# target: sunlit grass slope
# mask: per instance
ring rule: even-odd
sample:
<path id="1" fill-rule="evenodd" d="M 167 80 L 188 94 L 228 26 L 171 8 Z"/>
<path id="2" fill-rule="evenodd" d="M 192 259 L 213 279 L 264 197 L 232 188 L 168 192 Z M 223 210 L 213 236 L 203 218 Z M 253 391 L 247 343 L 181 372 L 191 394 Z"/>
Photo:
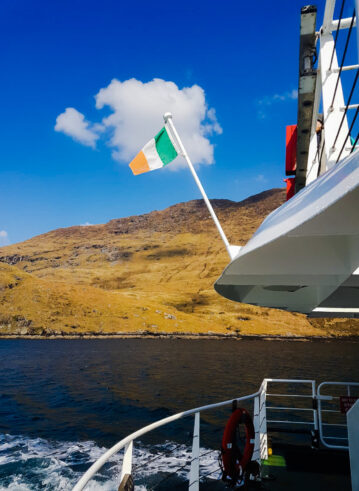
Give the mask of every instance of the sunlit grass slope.
<path id="1" fill-rule="evenodd" d="M 113 220 L 104 225 L 78 226 L 55 230 L 24 242 L 0 249 L 0 334 L 42 335 L 75 334 L 168 333 L 217 333 L 239 335 L 325 336 L 330 335 L 359 335 L 359 322 L 344 320 L 309 320 L 303 315 L 239 304 L 224 299 L 214 292 L 213 284 L 228 261 L 227 254 L 202 201 L 196 200 L 144 215 Z M 214 200 L 213 204 L 231 243 L 241 245 L 246 242 L 267 214 L 284 201 L 284 190 L 271 190 L 238 203 L 225 200 Z"/>

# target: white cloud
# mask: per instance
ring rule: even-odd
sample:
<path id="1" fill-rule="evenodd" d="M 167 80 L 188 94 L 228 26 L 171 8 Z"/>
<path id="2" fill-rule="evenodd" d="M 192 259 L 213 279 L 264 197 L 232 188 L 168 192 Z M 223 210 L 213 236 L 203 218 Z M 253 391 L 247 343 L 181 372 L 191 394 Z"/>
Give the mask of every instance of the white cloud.
<path id="1" fill-rule="evenodd" d="M 298 99 L 298 91 L 295 89 L 291 89 L 293 90 L 278 94 L 278 93 L 270 96 L 266 96 L 261 99 L 257 100 L 258 112 L 257 111 L 258 117 L 262 119 L 266 117 L 266 108 L 274 104 L 287 101 L 294 100 Z"/>
<path id="2" fill-rule="evenodd" d="M 0 246 L 5 246 L 10 244 L 9 238 L 8 236 L 8 232 L 4 230 L 0 230 Z"/>
<path id="3" fill-rule="evenodd" d="M 86 223 L 79 225 L 82 226 L 91 226 L 94 225 L 89 222 L 84 222 Z"/>
<path id="4" fill-rule="evenodd" d="M 74 108 L 69 107 L 57 117 L 55 128 L 56 131 L 62 132 L 71 137 L 75 140 L 87 146 L 94 148 L 99 135 L 97 133 L 101 128 L 97 125 L 92 125 L 87 121 L 85 119 L 84 115 L 82 114 Z"/>
<path id="5" fill-rule="evenodd" d="M 255 176 L 254 180 L 259 183 L 264 183 L 268 182 L 268 180 L 264 174 L 257 174 L 259 175 Z"/>
<path id="6" fill-rule="evenodd" d="M 112 80 L 108 86 L 101 89 L 95 97 L 97 109 L 109 108 L 112 112 L 102 119 L 102 123 L 85 128 L 93 137 L 97 139 L 101 130 L 102 137 L 113 150 L 112 155 L 116 160 L 127 163 L 135 156 L 148 140 L 152 138 L 163 125 L 162 115 L 166 112 L 172 112 L 175 125 L 193 162 L 198 163 L 212 164 L 214 160 L 214 148 L 208 139 L 210 135 L 222 133 L 222 129 L 217 120 L 215 110 L 207 106 L 204 90 L 197 85 L 180 89 L 174 82 L 157 79 L 145 83 L 133 78 L 122 82 L 116 79 Z M 76 113 L 82 116 L 82 121 L 87 125 L 81 113 Z M 69 135 L 75 137 L 73 133 Z"/>

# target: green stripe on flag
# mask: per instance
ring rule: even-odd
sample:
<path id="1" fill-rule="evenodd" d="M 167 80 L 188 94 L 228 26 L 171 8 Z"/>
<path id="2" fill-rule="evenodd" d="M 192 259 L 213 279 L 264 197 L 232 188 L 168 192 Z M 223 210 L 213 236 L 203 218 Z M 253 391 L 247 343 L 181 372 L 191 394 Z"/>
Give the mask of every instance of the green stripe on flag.
<path id="1" fill-rule="evenodd" d="M 165 127 L 163 127 L 155 137 L 156 150 L 164 166 L 166 165 L 176 158 L 178 154 L 173 145 L 169 137 Z"/>

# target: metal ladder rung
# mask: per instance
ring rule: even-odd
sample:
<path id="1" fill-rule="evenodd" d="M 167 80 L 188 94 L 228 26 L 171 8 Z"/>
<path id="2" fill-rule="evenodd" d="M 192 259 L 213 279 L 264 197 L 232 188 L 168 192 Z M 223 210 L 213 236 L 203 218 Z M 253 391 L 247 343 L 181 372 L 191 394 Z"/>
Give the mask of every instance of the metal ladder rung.
<path id="1" fill-rule="evenodd" d="M 348 106 L 348 110 L 351 109 L 357 109 L 359 106 L 359 104 L 352 104 L 354 105 L 350 105 Z M 346 108 L 347 107 L 344 106 L 340 107 L 340 111 L 344 112 Z"/>
<path id="2" fill-rule="evenodd" d="M 352 19 L 350 16 L 349 18 L 347 18 L 341 19 L 340 28 L 341 29 L 348 29 L 350 26 Z M 333 20 L 332 24 L 331 25 L 331 29 L 332 31 L 336 31 L 338 27 L 339 21 L 340 20 Z M 356 18 L 355 18 L 353 26 L 354 28 L 356 25 Z"/>
<path id="3" fill-rule="evenodd" d="M 355 64 L 357 65 L 352 65 L 344 66 L 342 67 L 342 71 L 345 71 L 354 70 L 359 68 L 359 64 Z M 333 68 L 335 69 L 330 70 L 335 73 L 339 73 L 340 69 L 341 68 Z"/>

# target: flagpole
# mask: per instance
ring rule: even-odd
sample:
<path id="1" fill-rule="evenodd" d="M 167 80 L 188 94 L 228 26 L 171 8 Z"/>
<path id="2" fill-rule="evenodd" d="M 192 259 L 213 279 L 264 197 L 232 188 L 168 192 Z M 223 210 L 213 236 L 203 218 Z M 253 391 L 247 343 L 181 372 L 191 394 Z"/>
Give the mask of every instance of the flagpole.
<path id="1" fill-rule="evenodd" d="M 211 204 L 199 179 L 190 159 L 181 140 L 173 123 L 172 117 L 172 113 L 165 113 L 163 117 L 165 122 L 169 127 L 172 133 L 170 136 L 174 137 L 181 155 L 183 156 L 187 163 L 194 179 L 200 191 L 210 213 L 215 224 L 228 252 L 230 259 L 232 260 L 240 248 L 237 246 L 231 246 L 227 238 L 217 217 Z"/>

